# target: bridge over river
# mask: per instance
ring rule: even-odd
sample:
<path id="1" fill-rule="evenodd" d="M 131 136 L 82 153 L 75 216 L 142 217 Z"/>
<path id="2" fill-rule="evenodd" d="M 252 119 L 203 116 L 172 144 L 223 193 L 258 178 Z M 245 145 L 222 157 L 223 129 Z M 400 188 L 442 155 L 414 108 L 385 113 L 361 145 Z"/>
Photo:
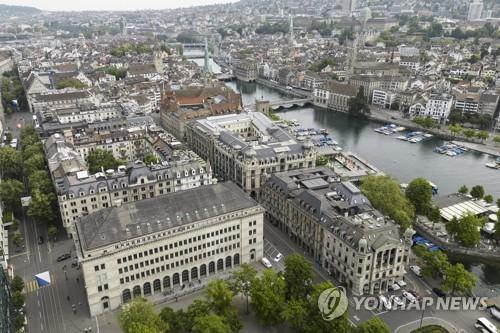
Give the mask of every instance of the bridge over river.
<path id="1" fill-rule="evenodd" d="M 287 100 L 282 100 L 270 101 L 269 103 L 269 107 L 273 110 L 283 109 L 287 109 L 295 107 L 302 107 L 312 103 L 313 98 L 308 97 L 310 98 L 303 98 Z M 256 104 L 254 103 L 252 104 L 245 105 L 245 108 L 252 110 L 255 110 L 256 106 Z"/>

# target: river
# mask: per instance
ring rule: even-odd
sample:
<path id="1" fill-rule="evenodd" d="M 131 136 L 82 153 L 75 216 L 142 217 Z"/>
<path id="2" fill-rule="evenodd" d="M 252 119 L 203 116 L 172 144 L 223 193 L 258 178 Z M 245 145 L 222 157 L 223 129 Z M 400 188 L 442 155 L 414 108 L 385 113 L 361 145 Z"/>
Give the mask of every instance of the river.
<path id="1" fill-rule="evenodd" d="M 461 185 L 465 184 L 470 188 L 477 184 L 483 185 L 486 192 L 492 194 L 495 198 L 500 198 L 500 171 L 485 168 L 485 164 L 491 158 L 481 153 L 469 152 L 457 157 L 449 157 L 433 152 L 433 148 L 444 143 L 442 139 L 434 138 L 420 143 L 414 144 L 398 140 L 394 137 L 376 133 L 372 130 L 381 124 L 366 120 L 350 117 L 346 114 L 313 107 L 303 107 L 279 112 L 279 116 L 287 120 L 297 119 L 304 127 L 324 128 L 328 129 L 331 136 L 346 150 L 356 153 L 373 164 L 387 174 L 395 178 L 400 182 L 408 182 L 417 177 L 424 177 L 438 185 L 440 195 L 446 195 L 455 192 Z M 463 262 L 479 279 L 476 291 L 477 295 L 485 295 L 500 294 L 500 280 L 499 267 L 470 261 Z M 270 88 L 253 83 L 229 82 L 229 86 L 242 94 L 243 105 L 255 104 L 255 98 L 263 98 L 271 101 L 286 99 L 282 94 Z"/>

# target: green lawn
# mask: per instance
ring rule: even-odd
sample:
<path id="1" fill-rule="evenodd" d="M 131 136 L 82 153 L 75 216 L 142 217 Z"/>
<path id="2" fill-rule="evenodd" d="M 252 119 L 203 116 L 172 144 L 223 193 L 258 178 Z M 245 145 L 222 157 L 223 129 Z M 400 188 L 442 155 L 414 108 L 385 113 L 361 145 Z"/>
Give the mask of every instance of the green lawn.
<path id="1" fill-rule="evenodd" d="M 440 326 L 436 325 L 428 325 L 430 326 L 425 326 L 419 329 L 413 331 L 410 333 L 449 333 L 449 331 Z"/>

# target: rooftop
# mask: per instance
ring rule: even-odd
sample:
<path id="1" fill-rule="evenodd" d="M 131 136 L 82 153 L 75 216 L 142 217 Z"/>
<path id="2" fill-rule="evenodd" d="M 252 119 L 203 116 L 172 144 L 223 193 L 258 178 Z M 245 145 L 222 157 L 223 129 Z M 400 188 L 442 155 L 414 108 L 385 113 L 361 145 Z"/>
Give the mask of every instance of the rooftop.
<path id="1" fill-rule="evenodd" d="M 84 251 L 91 250 L 116 243 L 185 225 L 224 214 L 258 206 L 259 205 L 234 184 L 229 182 L 172 193 L 159 197 L 126 204 L 119 207 L 108 208 L 81 218 L 76 224 L 81 246 Z"/>

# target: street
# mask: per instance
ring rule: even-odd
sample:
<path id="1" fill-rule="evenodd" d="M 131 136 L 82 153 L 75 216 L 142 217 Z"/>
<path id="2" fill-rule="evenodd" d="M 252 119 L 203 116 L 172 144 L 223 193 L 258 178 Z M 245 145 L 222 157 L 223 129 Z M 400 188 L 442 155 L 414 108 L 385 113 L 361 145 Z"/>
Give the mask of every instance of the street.
<path id="1" fill-rule="evenodd" d="M 372 310 L 362 309 L 356 310 L 352 295 L 348 292 L 347 296 L 349 301 L 349 318 L 352 324 L 356 325 L 369 319 L 374 316 L 378 316 L 384 320 L 394 332 L 401 333 L 406 333 L 415 328 L 415 326 L 404 326 L 409 323 L 417 322 L 413 324 L 418 328 L 422 315 L 422 311 L 416 310 L 398 310 L 390 311 L 378 309 Z M 490 318 L 490 315 L 484 311 L 436 311 L 428 310 L 424 312 L 425 323 L 438 323 L 442 325 L 448 325 L 454 332 L 469 333 L 475 332 L 474 324 L 477 318 L 482 316 Z M 291 241 L 287 236 L 271 223 L 265 222 L 264 229 L 264 235 L 266 247 L 265 254 L 271 260 L 273 254 L 277 251 L 281 252 L 285 257 L 295 252 L 303 254 L 303 250 Z M 428 296 L 437 297 L 433 294 L 431 286 L 411 272 L 408 272 L 405 279 L 408 285 L 403 289 L 414 290 L 422 296 Z M 313 265 L 314 271 L 316 275 L 314 282 L 330 281 L 335 285 L 340 285 L 316 264 L 313 261 L 311 257 L 306 257 Z M 395 295 L 401 296 L 402 290 L 387 293 L 386 296 Z M 282 266 L 284 262 L 284 257 L 280 262 Z M 277 264 L 272 261 L 274 266 Z"/>

